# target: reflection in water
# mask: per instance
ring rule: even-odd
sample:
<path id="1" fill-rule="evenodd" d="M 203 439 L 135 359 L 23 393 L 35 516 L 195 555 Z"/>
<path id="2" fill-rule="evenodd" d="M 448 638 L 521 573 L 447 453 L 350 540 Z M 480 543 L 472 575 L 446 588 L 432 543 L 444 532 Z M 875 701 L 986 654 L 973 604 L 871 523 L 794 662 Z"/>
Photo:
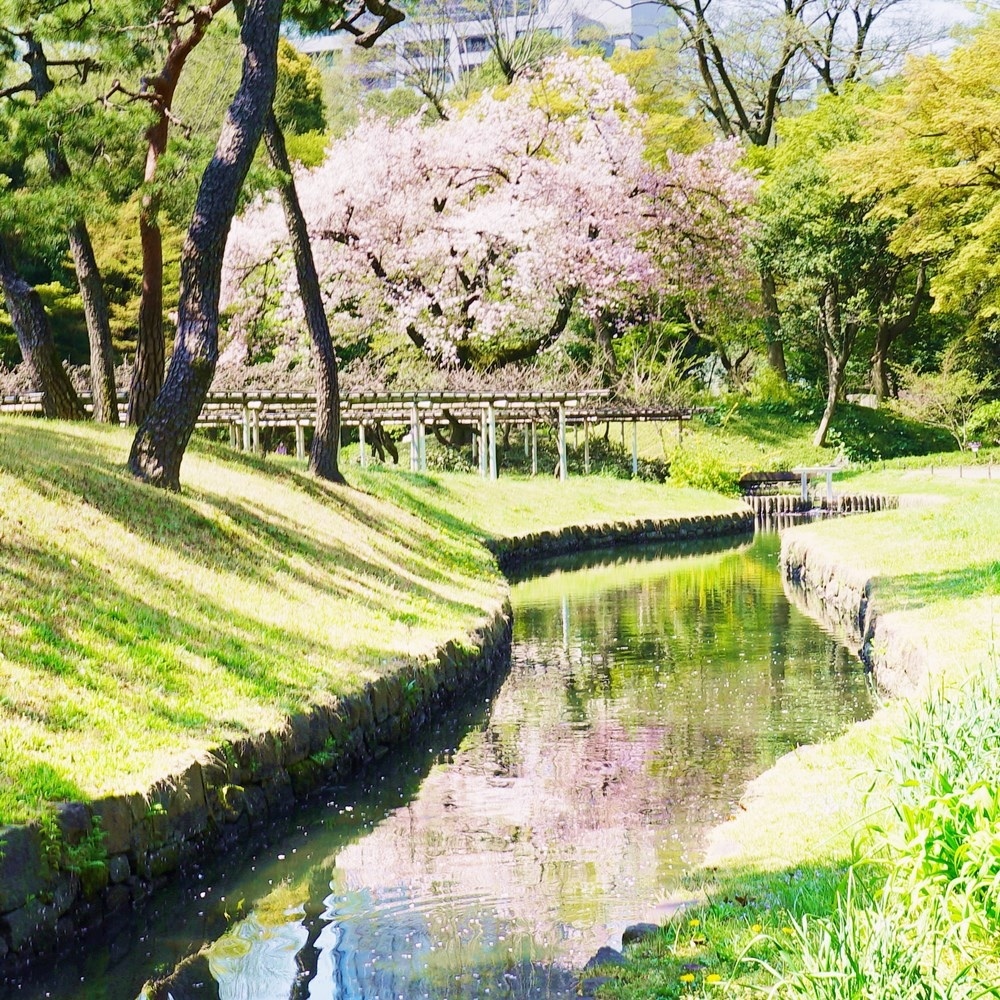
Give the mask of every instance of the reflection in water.
<path id="1" fill-rule="evenodd" d="M 514 587 L 515 643 L 511 672 L 489 710 L 367 778 L 366 789 L 337 789 L 329 802 L 239 875 L 219 879 L 202 904 L 202 916 L 244 899 L 255 902 L 252 911 L 209 945 L 201 992 L 164 985 L 149 996 L 358 1000 L 574 997 L 577 968 L 632 921 L 661 918 L 707 828 L 726 817 L 747 781 L 792 747 L 842 728 L 870 712 L 861 669 L 845 651 L 787 603 L 780 585 L 775 539 L 763 538 L 739 551 L 699 551 L 669 558 L 647 550 L 521 582 Z"/>

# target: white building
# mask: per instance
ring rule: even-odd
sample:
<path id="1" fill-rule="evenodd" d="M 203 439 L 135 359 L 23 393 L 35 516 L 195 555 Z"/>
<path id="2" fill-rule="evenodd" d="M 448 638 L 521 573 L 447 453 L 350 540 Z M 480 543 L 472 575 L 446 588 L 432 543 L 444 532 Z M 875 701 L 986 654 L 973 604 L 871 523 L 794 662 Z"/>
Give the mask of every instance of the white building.
<path id="1" fill-rule="evenodd" d="M 438 72 L 448 85 L 486 62 L 497 44 L 514 44 L 518 38 L 534 34 L 548 35 L 569 45 L 599 44 L 609 51 L 618 46 L 633 48 L 672 25 L 670 11 L 655 0 L 468 0 L 431 0 L 380 39 L 371 55 L 364 58 L 360 75 L 367 88 L 388 89 L 405 84 L 417 72 Z M 320 62 L 337 63 L 353 45 L 352 36 L 342 30 L 293 39 L 298 49 Z"/>

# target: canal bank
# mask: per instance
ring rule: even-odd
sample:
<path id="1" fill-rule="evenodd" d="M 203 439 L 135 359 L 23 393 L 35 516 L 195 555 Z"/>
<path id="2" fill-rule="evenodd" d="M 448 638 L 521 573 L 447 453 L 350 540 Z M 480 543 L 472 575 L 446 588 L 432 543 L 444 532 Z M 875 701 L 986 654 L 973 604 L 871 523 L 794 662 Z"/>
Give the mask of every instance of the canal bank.
<path id="1" fill-rule="evenodd" d="M 9 827 L 2 831 L 4 850 L 0 862 L 0 952 L 9 976 L 21 965 L 96 927 L 119 909 L 146 900 L 172 874 L 289 813 L 327 781 L 346 776 L 405 742 L 443 709 L 491 682 L 506 668 L 510 654 L 511 612 L 506 600 L 493 616 L 465 637 L 448 642 L 425 661 L 404 662 L 357 694 L 292 716 L 283 727 L 212 749 L 143 791 L 86 802 L 61 803 L 54 816 L 62 854 L 54 865 L 49 837 L 57 832 L 39 826 Z M 490 542 L 487 546 L 502 554 L 505 567 L 523 566 L 532 559 L 587 550 L 590 538 L 598 549 L 654 542 L 680 542 L 753 533 L 753 515 L 740 513 L 580 526 Z M 101 840 L 90 848 L 95 828 Z"/>
<path id="2" fill-rule="evenodd" d="M 503 587 L 496 587 L 489 616 L 466 638 L 444 642 L 433 653 L 417 658 L 400 655 L 379 657 L 379 674 L 353 694 L 326 698 L 319 704 L 305 705 L 274 728 L 211 745 L 164 770 L 149 784 L 135 791 L 62 802 L 40 822 L 3 827 L 4 850 L 0 865 L 0 957 L 11 975 L 27 961 L 50 953 L 161 888 L 175 872 L 288 811 L 324 781 L 382 753 L 406 739 L 471 679 L 485 680 L 501 669 L 509 645 L 510 613 L 502 602 Z M 614 539 L 615 533 L 656 532 L 659 538 L 705 536 L 751 531 L 751 515 L 728 511 L 716 517 L 622 520 L 594 530 L 603 540 Z M 71 433 L 90 436 L 109 456 L 97 470 L 98 486 L 137 491 L 136 506 L 147 505 L 141 490 L 118 473 L 113 438 L 87 428 Z M 438 489 L 427 477 L 410 477 L 402 504 L 411 503 L 422 488 Z M 192 518 L 182 498 L 164 498 L 174 517 Z M 195 497 L 197 530 L 206 519 L 206 493 Z M 74 476 L 71 470 L 46 468 L 42 479 Z M 81 568 L 76 552 L 60 554 L 59 561 Z M 446 542 L 455 527 L 446 522 L 442 528 Z M 421 578 L 410 575 L 401 586 L 413 586 Z M 231 499 L 225 516 L 236 517 Z M 402 530 L 396 536 L 403 545 L 407 536 Z M 426 523 L 430 536 L 438 529 Z"/>
<path id="3" fill-rule="evenodd" d="M 151 970 L 183 963 L 183 942 L 217 941 L 205 955 L 222 996 L 239 995 L 237 983 L 273 998 L 290 993 L 273 979 L 264 993 L 257 973 L 280 968 L 284 984 L 297 968 L 310 981 L 310 995 L 385 997 L 462 997 L 577 996 L 571 971 L 636 918 L 663 919 L 657 901 L 697 857 L 696 844 L 705 826 L 725 815 L 745 782 L 792 746 L 838 729 L 857 707 L 842 685 L 867 699 L 861 674 L 845 650 L 831 669 L 832 639 L 787 605 L 777 568 L 777 539 L 740 537 L 727 541 L 611 552 L 552 564 L 513 587 L 516 656 L 499 694 L 478 699 L 472 726 L 385 756 L 365 773 L 363 796 L 337 783 L 292 823 L 288 834 L 219 865 L 199 866 L 189 894 L 178 902 L 172 892 L 152 903 L 166 916 L 157 925 L 137 925 L 131 959 L 114 965 L 114 983 L 124 982 L 129 966 Z M 95 987 L 100 968 L 95 941 L 86 961 L 64 958 L 65 983 L 45 985 L 67 1000 L 88 995 L 76 976 Z M 529 983 L 560 993 L 526 993 Z"/>
<path id="4" fill-rule="evenodd" d="M 731 818 L 711 831 L 702 867 L 688 887 L 701 904 L 652 939 L 629 949 L 625 968 L 603 970 L 610 978 L 600 995 L 610 999 L 711 995 L 720 982 L 728 995 L 750 997 L 773 991 L 781 978 L 816 996 L 844 972 L 823 949 L 824 933 L 849 943 L 851 959 L 872 985 L 885 939 L 863 931 L 881 925 L 899 933 L 901 954 L 921 954 L 932 979 L 962 928 L 936 925 L 917 899 L 909 912 L 880 923 L 878 880 L 857 893 L 858 879 L 872 871 L 864 852 L 883 837 L 907 839 L 895 826 L 898 814 L 936 818 L 943 828 L 921 832 L 920 842 L 935 845 L 958 820 L 943 803 L 933 809 L 917 804 L 935 792 L 920 779 L 907 784 L 894 775 L 900 759 L 923 752 L 933 762 L 935 746 L 920 748 L 920 732 L 935 736 L 946 703 L 960 714 L 965 694 L 996 684 L 995 633 L 1000 542 L 985 526 L 995 523 L 1000 497 L 990 484 L 944 482 L 931 471 L 899 468 L 854 476 L 850 489 L 901 495 L 901 510 L 859 519 L 818 522 L 783 533 L 787 573 L 807 580 L 811 613 L 853 637 L 856 650 L 867 635 L 872 666 L 884 686 L 909 695 L 889 698 L 871 720 L 854 725 L 840 737 L 792 751 L 750 784 Z M 973 769 L 973 780 L 995 790 L 1000 777 L 993 766 Z M 995 704 L 984 702 L 977 717 L 984 733 L 996 728 Z M 989 842 L 989 831 L 974 823 L 967 831 L 970 845 Z M 979 972 L 996 987 L 995 956 L 987 956 Z M 956 804 L 972 793 L 964 783 L 953 787 Z M 789 593 L 805 604 L 806 592 L 789 581 Z M 936 746 L 960 746 L 960 735 Z M 892 862 L 905 871 L 905 856 Z M 970 960 L 959 954 L 956 969 Z M 995 745 L 984 740 L 984 754 Z"/>

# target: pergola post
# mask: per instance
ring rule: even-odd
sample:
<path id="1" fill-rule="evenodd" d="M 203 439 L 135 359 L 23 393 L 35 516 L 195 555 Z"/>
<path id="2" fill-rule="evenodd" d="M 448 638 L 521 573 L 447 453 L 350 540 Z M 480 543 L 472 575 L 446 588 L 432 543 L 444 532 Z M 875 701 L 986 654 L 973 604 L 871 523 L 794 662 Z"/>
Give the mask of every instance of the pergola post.
<path id="1" fill-rule="evenodd" d="M 237 423 L 234 421 L 229 424 L 229 430 L 230 444 L 233 449 L 239 449 L 239 428 Z"/>
<path id="2" fill-rule="evenodd" d="M 359 423 L 359 462 L 362 469 L 368 468 L 368 460 L 366 438 L 366 427 L 364 422 Z"/>
<path id="3" fill-rule="evenodd" d="M 245 404 L 242 409 L 242 450 L 249 453 L 251 446 L 250 410 Z"/>
<path id="4" fill-rule="evenodd" d="M 559 477 L 561 481 L 565 481 L 568 475 L 567 462 L 566 419 L 566 407 L 564 402 L 560 402 L 558 406 L 558 413 L 559 425 L 558 436 L 559 458 Z"/>
<path id="5" fill-rule="evenodd" d="M 538 472 L 538 453 L 537 430 L 537 424 L 533 419 L 531 422 L 531 461 L 532 475 L 535 476 Z"/>
<path id="6" fill-rule="evenodd" d="M 419 471 L 419 445 L 418 440 L 419 436 L 417 407 L 415 401 L 410 408 L 410 431 L 409 435 L 410 443 L 410 471 Z"/>
<path id="7" fill-rule="evenodd" d="M 632 424 L 632 474 L 635 478 L 638 473 L 638 434 L 637 436 L 638 421 L 633 419 Z"/>
<path id="8" fill-rule="evenodd" d="M 590 457 L 589 434 L 589 419 L 584 419 L 584 464 L 585 474 L 590 475 Z"/>
<path id="9" fill-rule="evenodd" d="M 530 449 L 530 431 L 528 425 L 524 424 L 524 455 L 525 459 L 529 459 Z"/>
<path id="10" fill-rule="evenodd" d="M 252 411 L 252 445 L 254 454 L 261 454 L 260 435 L 259 410 L 255 407 Z"/>
<path id="11" fill-rule="evenodd" d="M 489 435 L 487 413 L 484 407 L 480 413 L 480 439 L 479 462 L 480 474 L 484 479 L 488 474 L 488 459 L 487 455 Z"/>
<path id="12" fill-rule="evenodd" d="M 427 468 L 426 449 L 426 427 L 421 416 L 418 421 L 417 427 L 418 431 L 418 461 L 419 471 L 426 472 Z"/>
<path id="13" fill-rule="evenodd" d="M 495 415 L 495 405 L 490 401 L 487 412 L 488 416 L 489 454 L 489 478 L 496 481 L 498 472 L 497 467 L 496 422 Z"/>
<path id="14" fill-rule="evenodd" d="M 296 456 L 299 461 L 305 461 L 305 427 L 301 422 L 297 422 L 295 426 L 296 450 Z"/>

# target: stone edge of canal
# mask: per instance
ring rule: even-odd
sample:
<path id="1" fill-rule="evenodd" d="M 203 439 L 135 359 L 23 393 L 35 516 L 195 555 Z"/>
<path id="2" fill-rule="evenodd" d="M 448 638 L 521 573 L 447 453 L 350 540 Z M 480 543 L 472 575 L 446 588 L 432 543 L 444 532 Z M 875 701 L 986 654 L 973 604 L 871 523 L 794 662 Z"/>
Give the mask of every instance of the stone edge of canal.
<path id="1" fill-rule="evenodd" d="M 61 949 L 71 950 L 77 939 L 128 907 L 147 899 L 187 865 L 218 853 L 270 822 L 286 816 L 331 778 L 345 778 L 431 721 L 433 714 L 495 678 L 508 665 L 513 620 L 507 597 L 494 614 L 464 638 L 450 640 L 425 661 L 401 660 L 392 672 L 372 682 L 359 693 L 290 717 L 282 728 L 227 744 L 195 756 L 183 771 L 163 777 L 145 791 L 59 805 L 56 816 L 62 841 L 78 846 L 98 824 L 104 835 L 105 861 L 70 872 L 50 864 L 47 840 L 38 824 L 0 828 L 0 976 L 11 982 L 39 959 Z M 722 514 L 584 525 L 484 542 L 506 572 L 538 559 L 585 550 L 753 533 L 755 515 L 749 510 Z"/>

